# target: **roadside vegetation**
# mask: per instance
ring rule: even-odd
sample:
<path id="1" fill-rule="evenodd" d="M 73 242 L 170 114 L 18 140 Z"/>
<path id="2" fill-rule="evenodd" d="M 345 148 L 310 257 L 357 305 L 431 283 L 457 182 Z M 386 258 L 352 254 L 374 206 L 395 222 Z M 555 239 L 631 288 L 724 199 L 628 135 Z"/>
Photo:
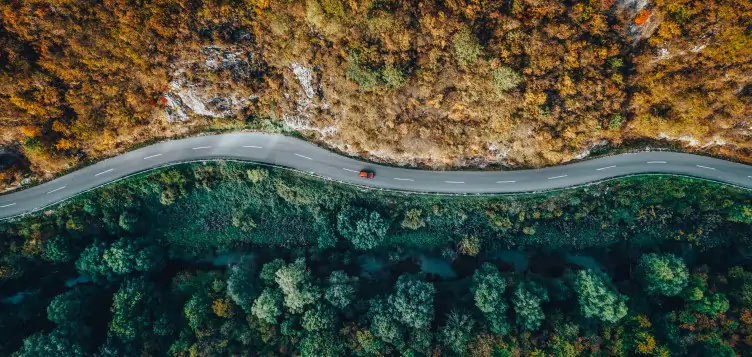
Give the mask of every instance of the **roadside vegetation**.
<path id="1" fill-rule="evenodd" d="M 31 172 L 42 179 L 87 160 L 101 159 L 147 141 L 211 130 L 290 130 L 346 152 L 389 163 L 452 166 L 504 165 L 511 167 L 537 167 L 562 163 L 584 156 L 598 147 L 669 140 L 689 150 L 715 154 L 748 162 L 752 157 L 749 119 L 752 115 L 752 0 L 508 0 L 498 1 L 476 0 L 349 0 L 208 0 L 66 1 L 36 0 L 0 2 L 0 188 L 14 187 Z"/>
<path id="2" fill-rule="evenodd" d="M 0 356 L 127 356 L 150 355 L 195 356 L 385 356 L 536 356 L 673 355 L 720 356 L 746 355 L 752 346 L 752 227 L 752 196 L 749 192 L 715 183 L 672 177 L 637 177 L 553 193 L 494 197 L 409 195 L 356 189 L 286 171 L 245 164 L 220 162 L 179 166 L 146 174 L 92 192 L 43 213 L 12 222 L 0 222 L 0 334 Z"/>

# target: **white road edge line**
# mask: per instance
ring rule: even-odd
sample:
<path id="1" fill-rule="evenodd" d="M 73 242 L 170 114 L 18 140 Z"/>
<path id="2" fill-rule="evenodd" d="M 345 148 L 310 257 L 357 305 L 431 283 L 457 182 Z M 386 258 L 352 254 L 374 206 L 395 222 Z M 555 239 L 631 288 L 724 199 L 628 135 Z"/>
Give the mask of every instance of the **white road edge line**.
<path id="1" fill-rule="evenodd" d="M 160 156 L 163 154 L 158 154 L 149 156 L 142 158 L 145 160 Z"/>
<path id="2" fill-rule="evenodd" d="M 405 178 L 394 178 L 394 180 L 405 181 L 414 181 L 413 179 Z"/>
<path id="3" fill-rule="evenodd" d="M 102 175 L 106 173 L 114 171 L 114 169 L 110 169 L 96 174 L 94 175 L 95 177 L 98 176 Z"/>
<path id="4" fill-rule="evenodd" d="M 62 187 L 55 189 L 51 191 L 47 192 L 47 194 L 50 194 L 61 190 L 67 187 L 68 186 L 62 186 Z"/>
<path id="5" fill-rule="evenodd" d="M 714 168 L 701 165 L 696 165 L 697 167 L 702 168 L 703 168 L 715 171 L 716 169 Z"/>
<path id="6" fill-rule="evenodd" d="M 299 154 L 295 153 L 294 155 L 310 160 L 312 160 L 312 158 Z"/>
<path id="7" fill-rule="evenodd" d="M 665 164 L 668 162 L 664 161 L 649 161 L 645 163 L 649 164 Z"/>
<path id="8" fill-rule="evenodd" d="M 454 181 L 444 181 L 445 183 L 456 184 L 463 184 L 466 182 Z"/>
<path id="9" fill-rule="evenodd" d="M 10 207 L 16 205 L 16 203 L 13 203 L 9 204 L 0 206 L 0 208 L 5 208 Z"/>
<path id="10" fill-rule="evenodd" d="M 516 183 L 516 181 L 499 181 L 495 182 L 500 184 L 503 183 Z"/>
<path id="11" fill-rule="evenodd" d="M 611 165 L 613 166 L 604 167 L 596 169 L 596 171 L 606 170 L 607 169 L 614 168 L 617 166 L 615 165 Z"/>
<path id="12" fill-rule="evenodd" d="M 193 150 L 208 149 L 212 147 L 213 146 L 203 146 L 201 147 L 196 147 L 192 148 Z"/>
<path id="13" fill-rule="evenodd" d="M 562 176 L 549 177 L 548 180 L 556 179 L 561 178 L 567 177 L 569 175 L 560 175 Z"/>
<path id="14" fill-rule="evenodd" d="M 264 147 L 252 145 L 244 145 L 241 147 L 248 148 L 256 148 L 260 149 Z"/>

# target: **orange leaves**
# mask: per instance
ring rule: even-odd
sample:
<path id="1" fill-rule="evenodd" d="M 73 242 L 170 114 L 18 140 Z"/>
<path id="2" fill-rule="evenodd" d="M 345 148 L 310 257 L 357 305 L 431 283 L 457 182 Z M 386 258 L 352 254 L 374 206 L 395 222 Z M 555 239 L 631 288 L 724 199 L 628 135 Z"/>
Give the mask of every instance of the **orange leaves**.
<path id="1" fill-rule="evenodd" d="M 37 137 L 41 135 L 41 128 L 40 128 L 36 126 L 21 126 L 20 130 L 26 137 L 31 138 Z"/>
<path id="2" fill-rule="evenodd" d="M 634 24 L 639 26 L 645 24 L 650 18 L 652 14 L 651 10 L 644 9 L 640 11 L 640 12 L 635 18 L 634 20 Z"/>
<path id="3" fill-rule="evenodd" d="M 59 139 L 55 146 L 56 149 L 63 151 L 71 149 L 75 147 L 75 144 L 70 140 L 66 138 L 63 138 Z"/>

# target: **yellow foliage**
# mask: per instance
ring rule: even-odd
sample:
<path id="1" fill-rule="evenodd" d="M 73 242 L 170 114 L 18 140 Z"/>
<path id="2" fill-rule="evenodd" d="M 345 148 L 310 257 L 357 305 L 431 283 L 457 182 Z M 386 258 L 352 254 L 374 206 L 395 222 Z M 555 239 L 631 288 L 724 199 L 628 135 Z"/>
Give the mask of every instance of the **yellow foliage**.
<path id="1" fill-rule="evenodd" d="M 36 126 L 23 126 L 19 128 L 21 131 L 26 137 L 31 138 L 37 137 L 41 135 L 41 128 L 40 128 Z"/>
<path id="2" fill-rule="evenodd" d="M 462 239 L 459 244 L 459 253 L 473 257 L 480 253 L 481 244 L 479 239 L 475 236 L 469 236 Z"/>
<path id="3" fill-rule="evenodd" d="M 656 347 L 656 343 L 655 338 L 651 335 L 645 332 L 640 332 L 635 335 L 636 344 L 636 348 L 635 352 L 642 354 L 652 354 Z"/>
<path id="4" fill-rule="evenodd" d="M 225 318 L 229 318 L 231 315 L 232 305 L 228 298 L 224 298 L 222 299 L 214 300 L 212 307 L 212 309 L 217 316 Z"/>
<path id="5" fill-rule="evenodd" d="M 35 256 L 41 253 L 43 246 L 41 236 L 37 231 L 32 236 L 28 238 L 24 243 L 21 251 L 23 255 L 28 257 Z"/>
<path id="6" fill-rule="evenodd" d="M 637 324 L 639 328 L 646 329 L 652 327 L 652 323 L 649 320 L 647 316 L 641 314 L 636 316 L 633 319 Z"/>
<path id="7" fill-rule="evenodd" d="M 55 146 L 56 148 L 57 149 L 63 151 L 68 150 L 75 147 L 75 145 L 70 139 L 64 138 L 60 138 L 62 139 L 59 139 Z"/>

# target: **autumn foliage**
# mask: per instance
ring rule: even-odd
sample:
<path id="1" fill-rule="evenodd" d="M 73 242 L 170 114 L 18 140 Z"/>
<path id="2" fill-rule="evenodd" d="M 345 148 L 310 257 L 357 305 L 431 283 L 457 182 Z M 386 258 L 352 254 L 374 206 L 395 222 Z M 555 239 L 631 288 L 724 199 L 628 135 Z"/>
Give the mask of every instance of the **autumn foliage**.
<path id="1" fill-rule="evenodd" d="M 34 173 L 48 175 L 85 157 L 98 158 L 121 152 L 139 142 L 214 128 L 237 128 L 268 121 L 279 127 L 290 126 L 290 118 L 304 118 L 307 135 L 371 158 L 406 164 L 449 166 L 487 164 L 535 167 L 566 162 L 603 143 L 618 145 L 633 139 L 672 139 L 690 148 L 750 160 L 752 151 L 748 122 L 752 114 L 752 35 L 747 27 L 752 20 L 752 0 L 656 0 L 640 10 L 613 0 L 543 0 L 353 1 L 335 0 L 279 1 L 169 0 L 91 2 L 38 0 L 0 3 L 0 146 L 14 148 L 29 159 Z M 218 96 L 231 92 L 253 100 L 231 117 L 204 117 L 193 112 L 184 123 L 168 123 L 163 116 L 170 104 L 166 95 L 178 73 Z M 203 50 L 212 46 L 232 46 L 244 52 L 255 69 L 240 80 L 228 70 L 211 72 L 200 68 L 210 62 Z M 302 90 L 291 66 L 307 67 L 312 73 L 314 96 Z"/>

